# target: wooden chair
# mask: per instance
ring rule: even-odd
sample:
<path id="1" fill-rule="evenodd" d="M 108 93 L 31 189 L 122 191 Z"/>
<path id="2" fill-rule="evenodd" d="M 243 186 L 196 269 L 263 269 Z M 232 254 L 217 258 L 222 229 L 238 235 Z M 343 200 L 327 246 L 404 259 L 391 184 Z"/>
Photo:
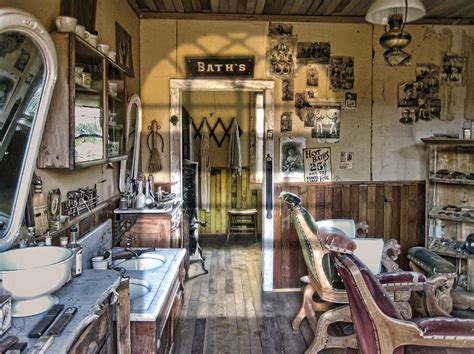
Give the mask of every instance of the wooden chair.
<path id="1" fill-rule="evenodd" d="M 253 235 L 256 243 L 258 241 L 257 234 L 257 209 L 229 209 L 228 212 L 227 240 L 228 243 L 231 234 L 244 235 Z"/>
<path id="2" fill-rule="evenodd" d="M 454 348 L 474 348 L 474 320 L 460 319 L 449 317 L 421 318 L 411 321 L 403 320 L 390 297 L 375 277 L 359 259 L 352 255 L 350 249 L 348 253 L 331 252 L 335 260 L 335 265 L 346 286 L 354 327 L 360 351 L 365 354 L 386 353 L 404 353 L 404 346 L 411 345 L 431 347 Z"/>
<path id="3" fill-rule="evenodd" d="M 309 283 L 304 287 L 303 302 L 292 324 L 294 331 L 298 329 L 302 321 L 307 318 L 316 337 L 307 352 L 313 353 L 326 348 L 357 348 L 357 342 L 354 334 L 341 337 L 331 336 L 328 332 L 329 326 L 335 322 L 351 322 L 351 317 L 348 305 L 348 298 L 344 285 L 337 273 L 329 253 L 341 249 L 355 250 L 357 246 L 354 240 L 350 238 L 341 230 L 330 226 L 318 228 L 317 224 L 309 213 L 300 205 L 301 201 L 298 196 L 284 191 L 279 197 L 288 205 L 291 212 L 291 218 L 299 238 L 304 259 L 309 272 L 308 277 Z M 407 318 L 411 317 L 411 308 L 408 302 L 412 291 L 425 291 L 429 307 L 436 313 L 444 313 L 437 307 L 433 298 L 434 288 L 442 285 L 445 279 L 438 279 L 434 282 L 428 282 L 422 274 L 411 272 L 397 272 L 395 273 L 385 273 L 379 277 L 385 286 L 390 289 L 390 296 L 397 300 L 398 308 Z M 393 259 L 398 255 L 394 242 L 390 242 L 384 249 L 387 255 L 383 258 L 387 263 L 388 270 L 392 271 L 396 264 Z M 315 312 L 326 311 L 317 320 Z M 318 300 L 313 299 L 317 293 Z"/>

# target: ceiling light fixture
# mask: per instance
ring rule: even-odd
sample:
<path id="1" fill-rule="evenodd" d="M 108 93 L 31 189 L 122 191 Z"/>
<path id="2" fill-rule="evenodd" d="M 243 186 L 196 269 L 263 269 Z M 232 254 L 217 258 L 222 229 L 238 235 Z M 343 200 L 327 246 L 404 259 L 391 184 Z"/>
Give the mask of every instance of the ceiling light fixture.
<path id="1" fill-rule="evenodd" d="M 381 36 L 380 43 L 386 50 L 384 54 L 385 59 L 389 65 L 393 66 L 400 65 L 407 62 L 411 55 L 401 50 L 406 47 L 411 41 L 411 36 L 408 32 L 404 30 L 405 23 L 415 21 L 423 17 L 427 13 L 421 0 L 375 0 L 368 9 L 366 16 L 366 21 L 375 24 L 389 25 L 389 29 Z"/>

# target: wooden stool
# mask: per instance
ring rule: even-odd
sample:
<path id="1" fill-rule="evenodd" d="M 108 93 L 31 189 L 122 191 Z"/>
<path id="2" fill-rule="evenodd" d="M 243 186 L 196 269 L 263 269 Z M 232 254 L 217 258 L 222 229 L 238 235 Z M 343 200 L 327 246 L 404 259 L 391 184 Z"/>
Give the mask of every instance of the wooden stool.
<path id="1" fill-rule="evenodd" d="M 257 241 L 257 209 L 229 209 L 228 214 L 227 241 L 228 242 L 231 234 L 245 235 L 249 235 L 253 234 L 255 238 L 255 241 Z"/>

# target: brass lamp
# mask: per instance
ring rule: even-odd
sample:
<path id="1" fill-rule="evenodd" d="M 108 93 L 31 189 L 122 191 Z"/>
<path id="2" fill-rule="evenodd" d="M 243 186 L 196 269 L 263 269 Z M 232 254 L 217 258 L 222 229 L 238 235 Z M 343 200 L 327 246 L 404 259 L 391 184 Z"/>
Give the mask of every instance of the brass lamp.
<path id="1" fill-rule="evenodd" d="M 389 29 L 380 37 L 380 44 L 386 49 L 384 56 L 387 63 L 392 66 L 400 65 L 410 59 L 410 55 L 402 50 L 411 42 L 411 36 L 404 28 L 405 23 L 417 20 L 423 17 L 427 13 L 421 0 L 375 0 L 368 9 L 365 19 L 370 23 L 388 25 Z"/>

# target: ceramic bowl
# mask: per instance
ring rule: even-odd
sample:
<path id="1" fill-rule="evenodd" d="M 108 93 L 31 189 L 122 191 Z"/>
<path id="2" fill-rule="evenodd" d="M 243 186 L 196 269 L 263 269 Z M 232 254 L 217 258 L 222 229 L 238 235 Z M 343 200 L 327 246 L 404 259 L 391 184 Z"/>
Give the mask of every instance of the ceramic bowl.
<path id="1" fill-rule="evenodd" d="M 60 32 L 74 32 L 76 31 L 77 19 L 73 17 L 65 16 L 58 16 L 55 21 L 57 29 Z"/>
<path id="2" fill-rule="evenodd" d="M 109 264 L 108 260 L 104 259 L 104 257 L 102 256 L 92 257 L 92 263 L 93 269 L 108 269 L 108 264 Z"/>
<path id="3" fill-rule="evenodd" d="M 109 45 L 107 44 L 98 44 L 96 48 L 101 52 L 106 55 L 108 54 L 109 49 Z"/>
<path id="4" fill-rule="evenodd" d="M 12 306 L 12 317 L 18 317 L 29 316 L 46 311 L 53 305 L 58 302 L 58 298 L 51 294 L 63 286 L 70 279 L 73 254 L 72 250 L 62 247 L 44 246 L 46 247 L 32 247 L 20 249 L 15 249 L 0 253 L 0 275 L 4 288 L 12 294 L 13 305 Z"/>

